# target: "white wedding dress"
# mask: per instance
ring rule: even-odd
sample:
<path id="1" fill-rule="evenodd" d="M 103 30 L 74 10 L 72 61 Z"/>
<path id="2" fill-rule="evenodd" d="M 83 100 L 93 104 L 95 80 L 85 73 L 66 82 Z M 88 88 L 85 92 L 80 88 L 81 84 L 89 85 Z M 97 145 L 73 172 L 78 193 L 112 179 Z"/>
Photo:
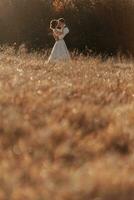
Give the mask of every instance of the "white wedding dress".
<path id="1" fill-rule="evenodd" d="M 63 34 L 59 36 L 59 40 L 56 41 L 51 53 L 48 60 L 48 63 L 58 61 L 69 61 L 71 59 L 70 56 L 69 52 L 65 43 L 64 38 L 69 32 L 69 29 L 66 27 L 64 27 L 63 32 Z"/>

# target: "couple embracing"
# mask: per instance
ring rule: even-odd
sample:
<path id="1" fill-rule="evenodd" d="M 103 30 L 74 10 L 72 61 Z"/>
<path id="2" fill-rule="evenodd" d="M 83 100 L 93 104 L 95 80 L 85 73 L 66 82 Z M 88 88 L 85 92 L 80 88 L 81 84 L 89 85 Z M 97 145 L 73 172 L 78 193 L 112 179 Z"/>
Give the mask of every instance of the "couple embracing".
<path id="1" fill-rule="evenodd" d="M 69 32 L 69 30 L 65 23 L 65 20 L 62 18 L 61 18 L 57 20 L 52 20 L 50 23 L 50 29 L 51 29 L 53 33 L 53 37 L 55 38 L 55 42 L 56 41 L 51 53 L 48 60 L 48 63 L 52 62 L 61 61 L 69 61 L 71 59 L 70 56 L 69 52 L 65 43 L 64 38 Z"/>

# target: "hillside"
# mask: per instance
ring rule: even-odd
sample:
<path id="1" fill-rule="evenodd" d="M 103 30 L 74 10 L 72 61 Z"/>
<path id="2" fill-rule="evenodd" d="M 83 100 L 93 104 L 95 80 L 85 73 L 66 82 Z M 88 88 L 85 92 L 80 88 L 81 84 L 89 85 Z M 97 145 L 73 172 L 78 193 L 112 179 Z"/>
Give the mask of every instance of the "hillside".
<path id="1" fill-rule="evenodd" d="M 0 200 L 101 200 L 133 200 L 134 194 L 134 168 L 133 164 L 134 156 L 134 64 L 133 60 L 126 60 L 122 58 L 113 58 L 103 61 L 99 57 L 95 58 L 91 57 L 85 58 L 81 56 L 76 58 L 70 63 L 66 64 L 60 63 L 48 65 L 45 64 L 46 55 L 30 54 L 15 54 L 12 49 L 8 49 L 0 53 Z"/>

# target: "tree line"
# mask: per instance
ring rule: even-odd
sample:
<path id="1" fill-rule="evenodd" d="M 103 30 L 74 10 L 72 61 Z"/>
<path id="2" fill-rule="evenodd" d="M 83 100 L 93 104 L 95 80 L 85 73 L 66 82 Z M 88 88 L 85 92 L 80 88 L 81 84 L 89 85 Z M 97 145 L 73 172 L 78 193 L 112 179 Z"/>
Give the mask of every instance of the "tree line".
<path id="1" fill-rule="evenodd" d="M 47 49 L 51 48 L 54 41 L 53 40 L 51 33 L 49 29 L 49 23 L 51 19 L 55 18 L 64 17 L 68 26 L 69 26 L 70 32 L 66 39 L 68 47 L 72 50 L 77 49 L 78 51 L 87 53 L 89 50 L 96 53 L 101 53 L 111 55 L 115 54 L 119 52 L 126 54 L 134 54 L 134 24 L 133 26 L 134 18 L 134 4 L 133 0 L 74 0 L 7 0 L 2 0 L 0 3 L 0 44 L 15 44 L 19 46 L 23 43 L 30 49 Z"/>

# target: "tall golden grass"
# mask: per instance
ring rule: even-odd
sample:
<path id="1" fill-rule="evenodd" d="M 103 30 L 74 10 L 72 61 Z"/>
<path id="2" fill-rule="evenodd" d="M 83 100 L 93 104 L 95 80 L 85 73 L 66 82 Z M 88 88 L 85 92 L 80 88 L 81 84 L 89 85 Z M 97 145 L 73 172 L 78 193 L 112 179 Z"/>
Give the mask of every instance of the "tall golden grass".
<path id="1" fill-rule="evenodd" d="M 122 57 L 114 58 L 110 58 L 104 62 L 100 57 L 74 57 L 70 63 L 45 64 L 47 55 L 34 53 L 28 54 L 21 47 L 20 51 L 15 53 L 13 48 L 9 48 L 1 50 L 0 57 L 0 200 L 96 200 L 133 200 L 134 196 L 134 168 L 133 164 L 134 156 L 134 78 L 134 64 L 133 60 L 128 60 Z"/>

